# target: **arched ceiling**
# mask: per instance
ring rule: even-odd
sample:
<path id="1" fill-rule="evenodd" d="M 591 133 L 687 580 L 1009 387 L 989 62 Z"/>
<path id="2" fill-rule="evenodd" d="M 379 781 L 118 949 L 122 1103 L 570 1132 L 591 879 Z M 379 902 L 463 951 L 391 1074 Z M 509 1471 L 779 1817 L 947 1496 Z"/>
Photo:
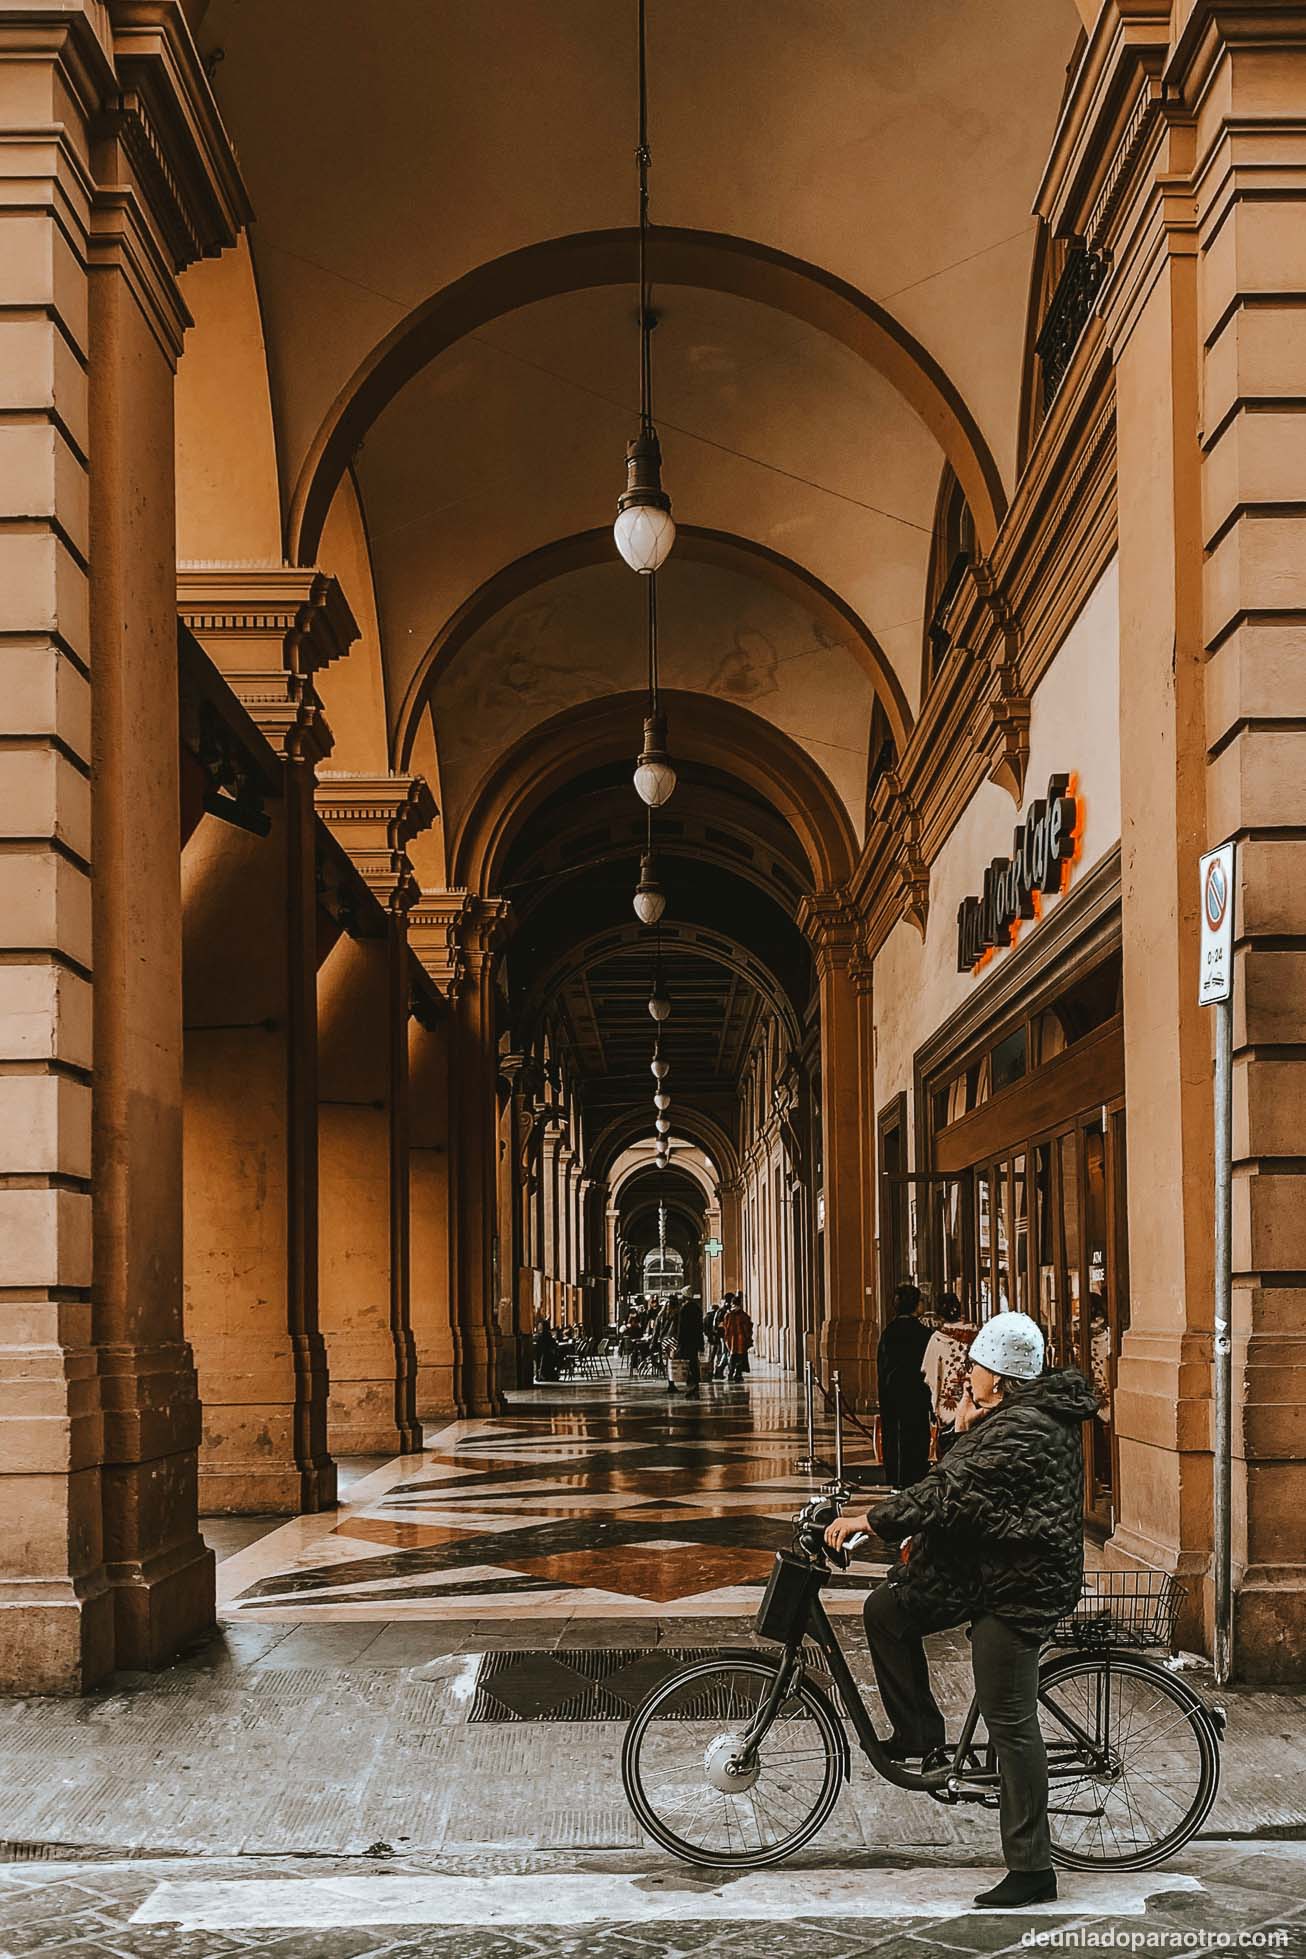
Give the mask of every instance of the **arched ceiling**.
<path id="1" fill-rule="evenodd" d="M 744 706 L 802 747 L 829 779 L 857 833 L 864 819 L 868 735 L 873 694 L 866 671 L 845 642 L 832 641 L 827 625 L 768 586 L 725 567 L 677 560 L 674 554 L 659 579 L 661 674 L 667 688 Z M 551 581 L 508 605 L 472 638 L 436 681 L 431 702 L 446 830 L 456 832 L 496 747 L 502 752 L 554 714 L 611 694 L 638 693 L 645 675 L 644 588 L 619 561 L 610 560 Z M 639 749 L 639 715 L 631 727 L 632 755 Z"/>
<path id="2" fill-rule="evenodd" d="M 203 51 L 223 50 L 217 85 L 259 216 L 256 256 L 272 340 L 285 481 L 289 485 L 344 381 L 403 314 L 480 264 L 548 237 L 629 224 L 632 212 L 634 6 L 611 0 L 477 0 L 393 0 L 361 10 L 353 0 L 211 0 L 199 29 Z M 730 233 L 813 263 L 888 306 L 952 377 L 1008 476 L 1014 459 L 1019 354 L 1030 256 L 1029 213 L 1080 18 L 1073 0 L 996 0 L 960 9 L 953 0 L 880 0 L 875 6 L 796 0 L 763 8 L 736 0 L 654 0 L 649 12 L 654 218 L 664 224 Z"/>
<path id="3" fill-rule="evenodd" d="M 610 521 L 635 404 L 634 310 L 626 266 L 633 201 L 633 0 L 390 0 L 361 12 L 353 0 L 214 0 L 196 16 L 257 211 L 253 248 L 267 341 L 284 503 L 311 493 L 311 459 L 333 425 L 340 429 L 325 498 L 353 457 L 372 554 L 392 729 L 428 651 L 472 595 L 517 560 Z M 654 251 L 656 407 L 679 518 L 781 553 L 832 591 L 884 649 L 908 705 L 915 703 L 929 530 L 944 451 L 959 469 L 986 538 L 1013 472 L 1033 230 L 1030 210 L 1079 24 L 1075 0 L 993 0 L 965 9 L 943 0 L 878 0 L 875 6 L 653 0 L 649 13 L 654 218 L 663 239 L 664 279 Z M 671 561 L 666 602 L 699 628 L 679 635 L 695 677 L 721 675 L 738 633 L 791 659 L 813 624 L 741 563 L 733 588 Z M 592 676 L 636 657 L 640 634 L 621 625 L 619 586 L 597 576 L 539 600 L 522 593 L 511 619 L 484 627 L 494 652 L 559 607 Z M 806 730 L 849 809 L 863 814 L 867 686 L 844 678 L 836 650 L 823 642 L 813 685 L 851 732 L 844 752 L 821 727 Z M 453 754 L 471 738 L 454 688 L 436 729 Z M 303 548 L 315 552 L 327 504 L 319 497 Z M 394 346 L 384 381 L 367 381 L 380 350 Z M 304 504 L 296 502 L 289 543 L 299 553 Z"/>

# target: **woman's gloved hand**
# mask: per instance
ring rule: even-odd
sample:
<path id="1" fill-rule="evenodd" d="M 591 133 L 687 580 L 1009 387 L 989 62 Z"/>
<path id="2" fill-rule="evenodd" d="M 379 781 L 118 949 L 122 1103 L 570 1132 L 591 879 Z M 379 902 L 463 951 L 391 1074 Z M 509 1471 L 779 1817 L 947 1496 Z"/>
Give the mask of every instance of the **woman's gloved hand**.
<path id="1" fill-rule="evenodd" d="M 826 1546 L 833 1551 L 840 1551 L 849 1538 L 859 1534 L 868 1534 L 872 1531 L 867 1513 L 846 1512 L 831 1523 L 825 1530 L 824 1539 Z"/>

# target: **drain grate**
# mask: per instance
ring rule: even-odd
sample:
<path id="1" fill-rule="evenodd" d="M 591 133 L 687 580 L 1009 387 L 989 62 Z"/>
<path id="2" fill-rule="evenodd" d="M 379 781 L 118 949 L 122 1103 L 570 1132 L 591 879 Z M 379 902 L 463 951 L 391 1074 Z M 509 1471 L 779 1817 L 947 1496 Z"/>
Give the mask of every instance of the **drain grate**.
<path id="1" fill-rule="evenodd" d="M 469 1723 L 570 1723 L 625 1722 L 653 1688 L 690 1663 L 715 1658 L 757 1657 L 754 1648 L 587 1648 L 561 1652 L 549 1649 L 506 1649 L 484 1654 L 479 1665 L 476 1689 L 468 1716 Z M 688 1721 L 727 1717 L 730 1697 L 721 1689 L 710 1689 L 679 1703 L 672 1718 Z M 807 1661 L 812 1672 L 824 1672 L 818 1649 L 810 1648 Z"/>

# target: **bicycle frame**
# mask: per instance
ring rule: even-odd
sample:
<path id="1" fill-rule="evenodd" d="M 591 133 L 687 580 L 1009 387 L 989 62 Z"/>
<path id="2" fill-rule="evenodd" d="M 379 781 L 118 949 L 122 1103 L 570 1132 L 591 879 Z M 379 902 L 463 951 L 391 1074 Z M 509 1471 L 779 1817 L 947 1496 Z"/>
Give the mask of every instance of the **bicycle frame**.
<path id="1" fill-rule="evenodd" d="M 852 1723 L 860 1748 L 878 1774 L 895 1787 L 931 1794 L 944 1801 L 994 1802 L 1001 1782 L 997 1767 L 978 1769 L 966 1766 L 980 1717 L 978 1698 L 973 1696 L 950 1761 L 926 1773 L 907 1769 L 886 1754 L 820 1597 L 818 1567 L 814 1566 L 813 1586 L 802 1631 L 784 1646 L 784 1656 L 773 1686 L 743 1735 L 743 1759 L 764 1740 L 781 1703 L 804 1669 L 802 1641 L 809 1636 L 821 1652 L 846 1717 Z M 1040 1680 L 1039 1700 L 1067 1732 L 1066 1757 L 1055 1743 L 1048 1751 L 1049 1782 L 1084 1778 L 1086 1760 L 1104 1760 L 1101 1743 L 1053 1701 L 1044 1696 Z M 1102 1654 L 1107 1702 L 1098 1706 L 1098 1725 L 1102 1730 L 1104 1713 L 1109 1727 L 1110 1653 Z M 850 1767 L 845 1740 L 844 1775 Z M 1094 1814 L 1076 1810 L 1057 1813 Z"/>

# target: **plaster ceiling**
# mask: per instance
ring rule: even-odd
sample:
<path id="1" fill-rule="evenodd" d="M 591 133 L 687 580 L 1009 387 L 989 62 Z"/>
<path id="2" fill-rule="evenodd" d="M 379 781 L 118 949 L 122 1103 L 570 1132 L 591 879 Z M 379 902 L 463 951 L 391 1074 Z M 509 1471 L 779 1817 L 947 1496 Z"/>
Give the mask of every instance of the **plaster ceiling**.
<path id="1" fill-rule="evenodd" d="M 512 602 L 470 640 L 434 686 L 432 705 L 446 829 L 455 832 L 474 791 L 502 752 L 558 711 L 610 694 L 640 691 L 645 671 L 643 587 L 618 561 L 565 574 Z M 673 555 L 659 580 L 661 672 L 666 687 L 705 694 L 746 707 L 793 738 L 827 775 L 860 836 L 864 817 L 872 687 L 857 656 L 800 607 L 748 577 L 721 567 L 679 560 Z M 640 731 L 637 717 L 631 725 L 631 755 L 637 751 Z"/>
<path id="2" fill-rule="evenodd" d="M 808 326 L 766 307 L 728 295 L 676 287 L 655 297 L 661 319 L 655 337 L 656 407 L 665 460 L 664 477 L 682 521 L 747 538 L 789 558 L 839 594 L 878 639 L 911 700 L 920 665 L 922 595 L 943 452 L 890 384 L 847 349 Z M 624 476 L 624 445 L 637 424 L 636 333 L 630 292 L 607 287 L 525 307 L 432 362 L 383 413 L 366 438 L 357 466 L 376 578 L 392 716 L 440 625 L 486 580 L 526 553 L 611 521 Z M 751 631 L 771 629 L 762 587 L 747 602 Z M 673 555 L 665 583 L 672 604 L 679 562 Z M 774 630 L 789 630 L 779 606 Z"/>
<path id="3" fill-rule="evenodd" d="M 609 0 L 390 0 L 360 9 L 355 0 L 211 0 L 198 27 L 203 51 L 222 50 L 216 85 L 256 207 L 255 250 L 269 336 L 286 487 L 293 479 L 328 407 L 370 348 L 412 307 L 477 265 L 540 239 L 631 222 L 634 7 Z M 655 220 L 747 237 L 823 266 L 890 307 L 952 375 L 1010 478 L 1032 233 L 1029 212 L 1079 23 L 1074 0 L 857 0 L 789 0 L 764 7 L 738 0 L 652 0 L 649 29 Z"/>

